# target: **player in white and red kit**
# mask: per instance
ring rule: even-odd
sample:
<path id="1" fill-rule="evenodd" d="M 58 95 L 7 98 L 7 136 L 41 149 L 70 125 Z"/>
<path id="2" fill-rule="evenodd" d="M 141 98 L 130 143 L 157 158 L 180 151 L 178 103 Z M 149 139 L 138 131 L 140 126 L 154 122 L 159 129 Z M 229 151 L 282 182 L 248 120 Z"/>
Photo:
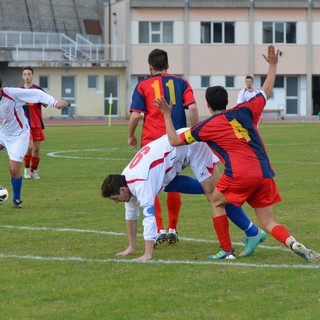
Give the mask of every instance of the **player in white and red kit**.
<path id="1" fill-rule="evenodd" d="M 5 148 L 7 151 L 9 158 L 9 167 L 13 191 L 13 208 L 22 208 L 21 194 L 22 182 L 22 178 L 20 170 L 23 159 L 28 147 L 30 135 L 30 128 L 22 106 L 27 102 L 34 103 L 41 103 L 46 106 L 54 107 L 58 109 L 61 109 L 68 106 L 68 102 L 64 100 L 58 100 L 40 90 L 2 87 L 2 82 L 0 78 L 0 149 Z"/>
<path id="2" fill-rule="evenodd" d="M 154 201 L 157 194 L 162 191 L 178 191 L 184 193 L 205 193 L 209 201 L 216 182 L 219 176 L 216 164 L 219 160 L 211 151 L 207 145 L 203 143 L 196 143 L 192 145 L 184 146 L 176 148 L 171 146 L 166 135 L 165 135 L 143 147 L 124 170 L 121 175 L 110 175 L 105 179 L 101 189 L 102 196 L 110 198 L 116 202 L 125 202 L 127 233 L 128 231 L 129 247 L 116 255 L 123 256 L 131 254 L 134 250 L 136 246 L 137 228 L 137 221 L 139 217 L 139 206 L 141 206 L 144 217 L 143 221 L 144 229 L 145 251 L 144 255 L 138 258 L 139 261 L 146 261 L 151 259 L 153 250 L 153 245 L 157 232 L 157 227 L 156 223 Z M 234 221 L 241 230 L 252 230 L 257 228 L 246 216 L 241 208 L 230 205 L 227 209 L 228 215 L 232 221 Z M 185 166 L 190 167 L 201 184 L 202 190 L 198 183 L 195 183 L 193 178 L 176 174 L 182 171 Z M 246 224 L 237 224 L 237 220 L 233 220 L 234 216 L 238 216 L 242 217 L 242 221 L 246 220 Z M 257 241 L 254 248 L 250 253 L 251 254 L 261 241 Z M 176 131 L 179 132 L 187 131 L 187 127 Z"/>

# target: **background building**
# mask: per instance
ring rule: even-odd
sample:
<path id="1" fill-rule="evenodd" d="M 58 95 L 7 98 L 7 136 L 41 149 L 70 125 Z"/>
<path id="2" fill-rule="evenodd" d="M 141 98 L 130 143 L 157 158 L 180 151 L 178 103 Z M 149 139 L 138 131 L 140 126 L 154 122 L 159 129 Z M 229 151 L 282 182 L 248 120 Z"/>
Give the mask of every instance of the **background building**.
<path id="1" fill-rule="evenodd" d="M 272 98 L 268 101 L 266 117 L 278 117 L 278 109 L 284 117 L 310 117 L 318 114 L 320 108 L 320 0 L 300 0 L 281 1 L 263 0 L 162 0 L 158 1 L 146 0 L 95 1 L 77 0 L 19 0 L 19 12 L 14 8 L 11 0 L 2 0 L 0 6 L 0 70 L 4 85 L 16 86 L 21 83 L 21 66 L 32 65 L 35 69 L 35 80 L 50 93 L 68 99 L 74 106 L 63 112 L 54 110 L 45 112 L 46 116 L 105 117 L 111 112 L 113 117 L 126 117 L 131 100 L 131 94 L 138 81 L 148 75 L 147 57 L 150 51 L 157 47 L 166 50 L 169 55 L 169 72 L 186 77 L 194 89 L 201 117 L 209 115 L 203 95 L 207 86 L 222 85 L 227 88 L 230 96 L 230 106 L 235 105 L 238 92 L 244 87 L 246 74 L 253 75 L 256 89 L 261 88 L 268 67 L 261 55 L 266 52 L 268 44 L 272 43 L 281 50 L 276 83 Z M 110 93 L 112 96 L 112 110 L 109 110 Z"/>

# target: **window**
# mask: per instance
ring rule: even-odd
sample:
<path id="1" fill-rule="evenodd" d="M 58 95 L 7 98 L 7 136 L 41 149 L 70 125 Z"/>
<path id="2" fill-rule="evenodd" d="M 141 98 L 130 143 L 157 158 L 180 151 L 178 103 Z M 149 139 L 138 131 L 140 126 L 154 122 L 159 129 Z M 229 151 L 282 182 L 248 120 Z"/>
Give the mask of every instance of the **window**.
<path id="1" fill-rule="evenodd" d="M 235 33 L 234 29 L 235 27 L 235 23 L 233 22 L 201 22 L 201 43 L 234 43 L 235 41 Z"/>
<path id="2" fill-rule="evenodd" d="M 39 86 L 43 89 L 48 90 L 49 88 L 49 76 L 39 76 Z"/>
<path id="3" fill-rule="evenodd" d="M 201 86 L 202 88 L 206 88 L 210 86 L 210 76 L 201 76 Z"/>
<path id="4" fill-rule="evenodd" d="M 88 75 L 88 89 L 92 89 L 96 90 L 98 87 L 98 76 L 96 75 Z"/>
<path id="5" fill-rule="evenodd" d="M 173 22 L 157 22 L 141 21 L 143 22 L 139 22 L 139 43 L 173 43 Z"/>
<path id="6" fill-rule="evenodd" d="M 296 23 L 294 22 L 263 22 L 263 43 L 296 43 Z"/>
<path id="7" fill-rule="evenodd" d="M 225 79 L 225 87 L 228 88 L 234 88 L 234 78 L 236 77 L 232 76 L 226 76 Z"/>
<path id="8" fill-rule="evenodd" d="M 104 114 L 107 115 L 117 115 L 119 114 L 118 105 L 118 101 L 119 81 L 119 76 L 117 76 L 107 75 L 106 77 L 105 75 L 105 80 L 104 87 L 105 95 Z M 111 99 L 109 98 L 112 98 L 112 102 L 111 104 L 109 103 Z"/>
<path id="9" fill-rule="evenodd" d="M 274 87 L 275 88 L 284 88 L 284 76 L 276 76 Z M 261 76 L 261 87 L 262 87 L 266 78 L 266 76 Z"/>

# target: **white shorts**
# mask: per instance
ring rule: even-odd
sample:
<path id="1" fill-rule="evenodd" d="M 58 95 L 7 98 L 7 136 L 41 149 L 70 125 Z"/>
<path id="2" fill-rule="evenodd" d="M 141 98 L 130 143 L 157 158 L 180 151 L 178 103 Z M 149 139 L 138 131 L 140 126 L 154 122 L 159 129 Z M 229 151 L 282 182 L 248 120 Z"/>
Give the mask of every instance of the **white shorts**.
<path id="1" fill-rule="evenodd" d="M 192 152 L 192 156 L 189 157 L 190 160 L 188 165 L 192 170 L 197 179 L 200 183 L 205 180 L 212 175 L 215 166 L 220 160 L 212 151 L 206 143 L 195 143 L 188 146 L 193 147 L 189 150 Z"/>
<path id="2" fill-rule="evenodd" d="M 24 130 L 18 135 L 16 135 L 6 136 L 1 133 L 0 134 L 0 145 L 4 146 L 6 148 L 9 159 L 15 161 L 19 162 L 23 162 L 23 160 L 28 148 L 30 135 L 30 131 L 28 130 Z"/>

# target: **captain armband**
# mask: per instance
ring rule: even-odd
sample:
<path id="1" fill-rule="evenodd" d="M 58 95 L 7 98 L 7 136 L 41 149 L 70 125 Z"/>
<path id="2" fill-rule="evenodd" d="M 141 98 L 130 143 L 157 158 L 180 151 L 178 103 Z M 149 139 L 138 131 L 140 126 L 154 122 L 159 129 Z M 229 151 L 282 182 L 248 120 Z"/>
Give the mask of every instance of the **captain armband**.
<path id="1" fill-rule="evenodd" d="M 185 142 L 188 144 L 191 144 L 196 141 L 192 135 L 191 132 L 191 130 L 188 130 L 185 132 L 184 133 Z"/>

